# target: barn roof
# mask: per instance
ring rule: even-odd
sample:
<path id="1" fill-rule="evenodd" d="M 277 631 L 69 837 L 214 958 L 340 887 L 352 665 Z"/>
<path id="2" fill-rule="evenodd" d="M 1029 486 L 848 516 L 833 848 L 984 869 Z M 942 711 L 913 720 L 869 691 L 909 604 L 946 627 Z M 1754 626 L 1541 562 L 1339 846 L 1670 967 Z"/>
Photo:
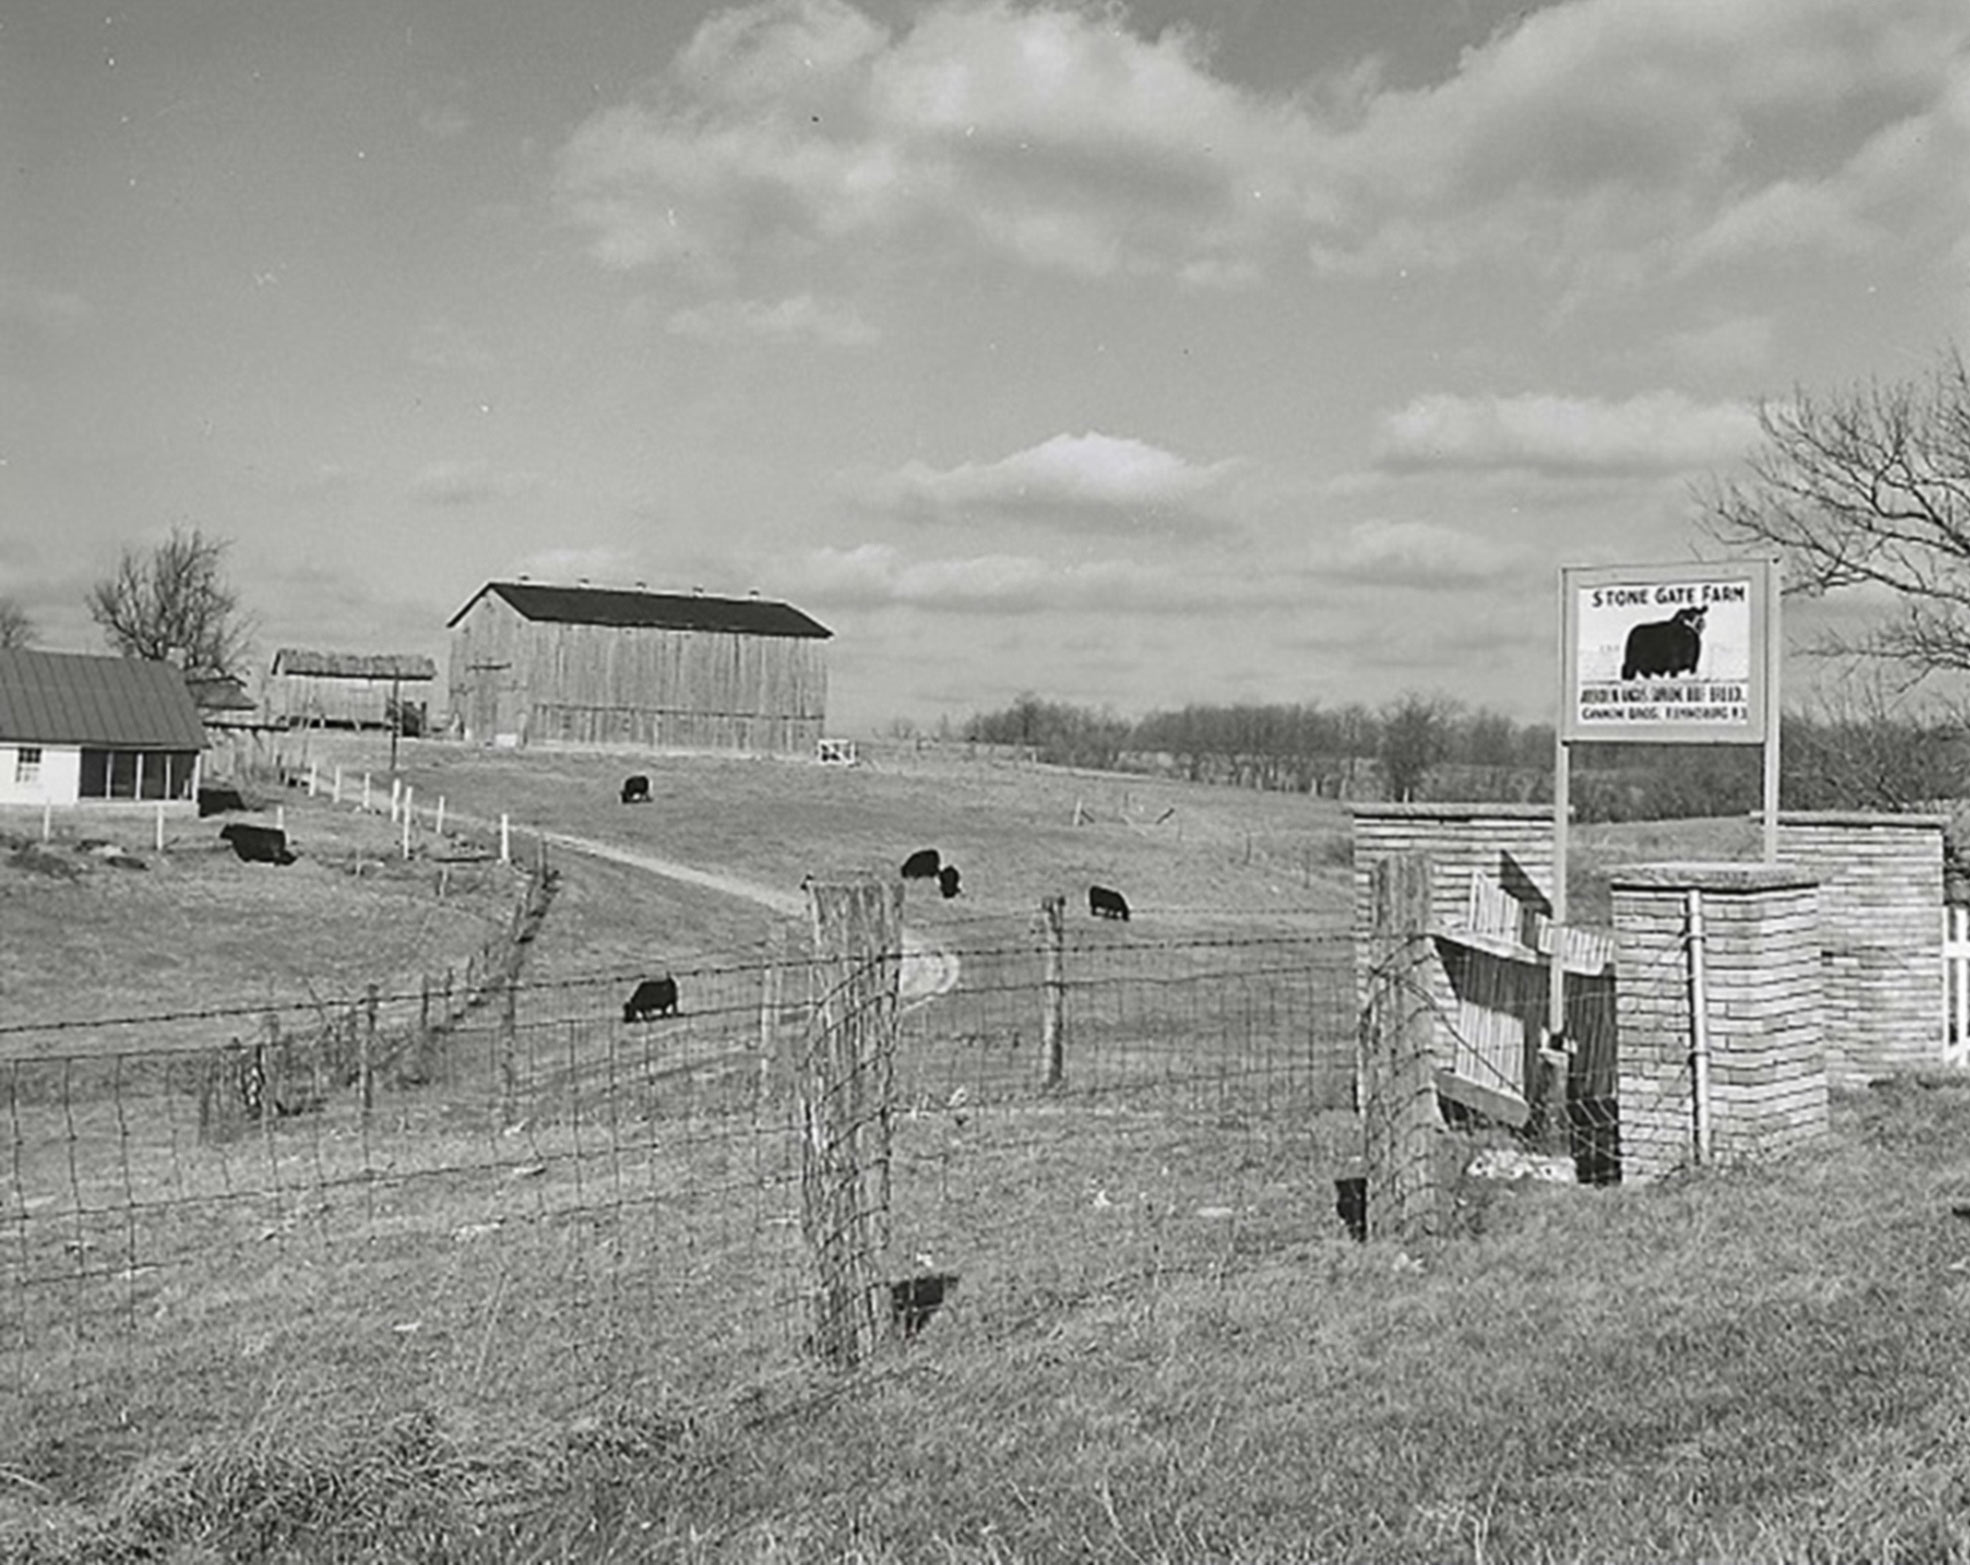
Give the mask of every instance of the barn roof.
<path id="1" fill-rule="evenodd" d="M 830 638 L 832 632 L 801 611 L 785 603 L 753 597 L 734 599 L 694 593 L 686 594 L 520 582 L 488 582 L 447 624 L 454 628 L 487 592 L 497 595 L 528 620 L 595 625 L 726 632 L 769 637 Z"/>
<path id="2" fill-rule="evenodd" d="M 205 745 L 205 730 L 181 670 L 167 663 L 94 655 L 7 649 L 0 652 L 0 740 L 37 744 L 73 744 L 136 749 L 198 750 Z"/>
<path id="3" fill-rule="evenodd" d="M 436 668 L 432 658 L 420 654 L 327 652 L 293 648 L 281 648 L 276 651 L 271 670 L 274 675 L 310 676 L 375 681 L 431 680 L 436 678 Z"/>

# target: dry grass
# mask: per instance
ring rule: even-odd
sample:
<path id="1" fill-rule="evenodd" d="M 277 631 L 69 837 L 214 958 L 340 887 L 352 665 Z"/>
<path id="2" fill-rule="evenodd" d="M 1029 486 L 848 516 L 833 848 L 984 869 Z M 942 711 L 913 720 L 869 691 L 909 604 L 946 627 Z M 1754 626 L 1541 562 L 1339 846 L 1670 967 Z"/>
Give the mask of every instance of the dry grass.
<path id="1" fill-rule="evenodd" d="M 316 998 L 346 999 L 376 981 L 392 992 L 464 958 L 511 916 L 515 877 L 496 863 L 439 860 L 440 844 L 406 863 L 388 820 L 283 798 L 298 861 L 287 867 L 240 862 L 218 835 L 222 819 L 173 821 L 159 854 L 147 821 L 107 817 L 84 836 L 60 835 L 45 849 L 17 835 L 0 858 L 0 1009 L 12 1029 L 59 1021 L 72 1030 L 0 1038 L 0 1056 L 158 1047 L 182 1033 L 193 1043 L 212 1029 L 72 1028 L 76 1023 L 233 1007 L 286 1006 Z M 123 868 L 87 846 L 100 841 L 120 843 L 143 868 Z"/>

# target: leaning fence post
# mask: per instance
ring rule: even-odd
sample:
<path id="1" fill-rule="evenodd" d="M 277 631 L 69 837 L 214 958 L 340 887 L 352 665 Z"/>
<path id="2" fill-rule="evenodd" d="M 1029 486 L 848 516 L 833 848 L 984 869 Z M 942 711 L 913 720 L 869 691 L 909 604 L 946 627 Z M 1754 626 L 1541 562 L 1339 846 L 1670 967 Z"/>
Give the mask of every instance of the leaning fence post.
<path id="1" fill-rule="evenodd" d="M 787 944 L 787 928 L 777 920 L 769 926 L 761 982 L 760 1030 L 755 1122 L 761 1122 L 777 1097 L 782 1074 L 780 1029 Z"/>
<path id="2" fill-rule="evenodd" d="M 1404 854 L 1377 862 L 1371 870 L 1367 1001 L 1362 1023 L 1362 1108 L 1366 1162 L 1366 1218 L 1370 1237 L 1389 1237 L 1404 1245 L 1431 1239 L 1442 1230 L 1436 1164 L 1441 1119 L 1436 1099 L 1432 1012 L 1428 965 L 1434 957 L 1429 925 L 1431 872 L 1427 857 Z"/>
<path id="3" fill-rule="evenodd" d="M 1064 1080 L 1065 1013 L 1064 936 L 1065 895 L 1056 894 L 1044 898 L 1040 906 L 1040 930 L 1043 942 L 1043 976 L 1042 1052 L 1045 1063 L 1044 1085 L 1058 1087 Z"/>
<path id="4" fill-rule="evenodd" d="M 499 860 L 502 864 L 511 863 L 510 819 L 508 813 L 501 812 L 499 824 Z"/>
<path id="5" fill-rule="evenodd" d="M 802 1142 L 801 1192 L 802 1232 L 816 1269 L 814 1345 L 820 1356 L 839 1367 L 851 1367 L 873 1353 L 888 1319 L 888 1297 L 881 1273 L 889 1242 L 891 1120 L 901 941 L 901 881 L 809 884 L 814 940 L 810 1017 L 798 1073 Z"/>

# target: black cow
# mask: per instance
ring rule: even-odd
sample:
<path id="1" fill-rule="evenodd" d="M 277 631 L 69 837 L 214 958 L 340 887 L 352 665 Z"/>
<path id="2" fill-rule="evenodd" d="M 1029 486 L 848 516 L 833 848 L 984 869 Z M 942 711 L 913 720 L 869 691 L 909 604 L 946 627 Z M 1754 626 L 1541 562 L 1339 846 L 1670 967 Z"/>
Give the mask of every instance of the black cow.
<path id="1" fill-rule="evenodd" d="M 202 786 L 196 791 L 198 815 L 202 818 L 217 814 L 245 811 L 248 807 L 238 789 L 233 786 Z"/>
<path id="2" fill-rule="evenodd" d="M 937 878 L 941 896 L 947 900 L 955 898 L 961 894 L 961 871 L 953 864 L 946 864 L 939 870 Z"/>
<path id="3" fill-rule="evenodd" d="M 1092 916 L 1128 921 L 1130 917 L 1129 905 L 1122 893 L 1096 884 L 1089 887 L 1089 909 Z"/>
<path id="4" fill-rule="evenodd" d="M 295 862 L 295 856 L 288 846 L 286 832 L 280 828 L 234 822 L 222 828 L 219 836 L 230 843 L 237 857 L 243 862 L 287 865 Z"/>
<path id="5" fill-rule="evenodd" d="M 934 848 L 926 848 L 911 853 L 900 868 L 903 879 L 930 879 L 940 877 L 941 860 L 939 851 Z"/>
<path id="6" fill-rule="evenodd" d="M 659 979 L 643 979 L 623 1006 L 623 1019 L 625 1023 L 648 1020 L 656 1016 L 677 1014 L 679 998 L 678 987 L 674 977 L 668 975 Z"/>
<path id="7" fill-rule="evenodd" d="M 960 1278 L 953 1273 L 932 1273 L 894 1281 L 889 1284 L 891 1318 L 900 1335 L 907 1338 L 916 1336 L 957 1288 Z"/>
<path id="8" fill-rule="evenodd" d="M 621 787 L 620 794 L 621 802 L 625 804 L 651 802 L 651 789 L 650 778 L 644 774 L 633 774 L 625 779 Z"/>
<path id="9" fill-rule="evenodd" d="M 1631 629 L 1626 641 L 1621 677 L 1625 680 L 1641 677 L 1670 677 L 1695 672 L 1700 657 L 1702 636 L 1707 612 L 1704 607 L 1680 608 L 1670 620 L 1638 624 Z"/>
<path id="10" fill-rule="evenodd" d="M 1358 1242 L 1365 1242 L 1368 1237 L 1366 1177 L 1345 1177 L 1334 1179 L 1336 1196 L 1335 1209 L 1351 1238 Z"/>

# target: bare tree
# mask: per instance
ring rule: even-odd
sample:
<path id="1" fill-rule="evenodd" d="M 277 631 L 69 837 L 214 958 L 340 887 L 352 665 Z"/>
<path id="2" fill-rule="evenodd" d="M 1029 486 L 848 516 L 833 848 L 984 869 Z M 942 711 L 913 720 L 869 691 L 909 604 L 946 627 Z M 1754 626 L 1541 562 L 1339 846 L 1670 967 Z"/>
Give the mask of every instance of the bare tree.
<path id="1" fill-rule="evenodd" d="M 38 630 L 33 620 L 14 598 L 0 595 L 0 650 L 22 649 L 32 647 L 37 639 Z"/>
<path id="2" fill-rule="evenodd" d="M 243 669 L 254 626 L 240 610 L 237 595 L 224 579 L 222 564 L 228 540 L 208 538 L 199 530 L 174 527 L 168 540 L 145 553 L 125 548 L 114 575 L 94 584 L 87 601 L 89 610 L 113 648 L 124 655 L 173 663 L 188 674 L 202 676 L 239 675 Z"/>
<path id="3" fill-rule="evenodd" d="M 1727 545 L 1783 552 L 1790 589 L 1815 593 L 1864 584 L 1886 589 L 1900 598 L 1899 612 L 1865 639 L 1833 648 L 1899 660 L 1915 671 L 1970 670 L 1970 377 L 1961 354 L 1952 351 L 1924 381 L 1859 386 L 1825 399 L 1798 390 L 1789 402 L 1760 406 L 1762 441 L 1748 480 L 1720 483 L 1700 497 L 1708 530 Z"/>
<path id="4" fill-rule="evenodd" d="M 1411 802 L 1416 798 L 1430 770 L 1449 756 L 1457 704 L 1444 696 L 1425 696 L 1410 692 L 1385 708 L 1381 717 L 1380 756 L 1390 797 L 1397 802 Z"/>

